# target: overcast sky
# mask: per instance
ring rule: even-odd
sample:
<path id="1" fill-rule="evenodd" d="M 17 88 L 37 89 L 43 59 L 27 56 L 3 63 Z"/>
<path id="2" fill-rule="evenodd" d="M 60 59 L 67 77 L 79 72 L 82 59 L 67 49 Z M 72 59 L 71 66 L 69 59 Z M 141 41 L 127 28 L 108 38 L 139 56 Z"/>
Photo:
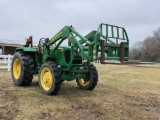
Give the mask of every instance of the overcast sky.
<path id="1" fill-rule="evenodd" d="M 106 23 L 124 27 L 128 33 L 130 41 L 130 46 L 137 41 L 141 41 L 149 35 L 152 35 L 153 30 L 156 30 L 160 25 L 160 0 L 51 0 L 0 0 L 0 39 L 6 39 L 23 41 L 25 37 L 33 36 L 35 42 L 39 43 L 38 42 L 41 37 L 47 37 L 51 38 L 53 36 L 62 28 L 67 25 L 73 25 L 76 30 L 83 35 L 85 35 L 93 30 L 97 30 L 98 25 L 101 23 Z"/>

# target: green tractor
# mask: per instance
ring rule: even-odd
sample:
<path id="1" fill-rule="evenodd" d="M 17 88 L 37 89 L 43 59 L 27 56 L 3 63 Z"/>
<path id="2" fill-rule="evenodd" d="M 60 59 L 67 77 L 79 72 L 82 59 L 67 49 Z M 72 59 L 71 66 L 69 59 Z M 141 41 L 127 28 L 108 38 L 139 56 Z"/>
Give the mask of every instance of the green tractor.
<path id="1" fill-rule="evenodd" d="M 61 30 L 53 37 L 51 39 L 47 38 L 42 38 L 39 40 L 38 49 L 33 48 L 32 41 L 32 37 L 28 37 L 26 44 L 22 47 L 16 48 L 16 51 L 12 61 L 12 65 L 11 69 L 12 73 L 12 78 L 15 85 L 20 86 L 28 86 L 32 83 L 33 75 L 38 75 L 39 79 L 39 85 L 43 93 L 50 95 L 55 95 L 59 92 L 61 85 L 64 80 L 69 81 L 76 80 L 78 86 L 82 89 L 87 90 L 91 90 L 95 88 L 97 84 L 98 80 L 98 73 L 96 67 L 91 63 L 95 61 L 100 61 L 101 64 L 106 64 L 105 60 L 118 60 L 122 62 L 127 61 L 128 59 L 129 44 L 129 40 L 126 32 L 124 28 L 107 24 L 99 24 L 98 31 L 92 31 L 84 37 L 77 32 L 72 26 L 66 26 Z M 68 46 L 64 46 L 60 45 L 66 40 L 68 41 Z"/>

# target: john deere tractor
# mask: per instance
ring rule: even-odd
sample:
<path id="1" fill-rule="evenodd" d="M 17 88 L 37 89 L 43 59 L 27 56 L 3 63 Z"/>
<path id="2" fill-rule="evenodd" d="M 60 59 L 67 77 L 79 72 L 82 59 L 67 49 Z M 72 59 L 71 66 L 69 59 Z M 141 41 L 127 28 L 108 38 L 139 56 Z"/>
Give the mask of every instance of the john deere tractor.
<path id="1" fill-rule="evenodd" d="M 39 41 L 38 48 L 33 48 L 32 41 L 32 37 L 28 37 L 26 44 L 22 47 L 17 48 L 12 62 L 12 78 L 15 85 L 20 86 L 28 86 L 32 83 L 33 75 L 38 75 L 39 79 L 39 85 L 43 93 L 50 95 L 55 95 L 59 92 L 61 85 L 64 80 L 69 81 L 76 80 L 78 87 L 85 90 L 90 90 L 94 89 L 97 84 L 98 80 L 98 73 L 96 67 L 91 63 L 95 61 L 100 61 L 101 64 L 106 64 L 105 60 L 118 60 L 122 62 L 127 61 L 128 59 L 129 44 L 129 40 L 126 32 L 124 28 L 112 25 L 102 23 L 99 26 L 97 31 L 94 30 L 85 36 L 80 35 L 72 26 L 66 26 L 62 29 L 53 37 L 51 39 L 47 38 L 41 38 Z M 61 46 L 62 42 L 68 40 L 68 46 Z"/>

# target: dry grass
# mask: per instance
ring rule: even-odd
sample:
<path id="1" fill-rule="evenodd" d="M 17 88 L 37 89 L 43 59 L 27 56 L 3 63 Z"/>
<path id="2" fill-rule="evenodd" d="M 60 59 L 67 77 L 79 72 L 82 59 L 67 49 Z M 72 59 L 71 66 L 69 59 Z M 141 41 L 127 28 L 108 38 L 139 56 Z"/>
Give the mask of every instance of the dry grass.
<path id="1" fill-rule="evenodd" d="M 58 120 L 62 119 L 67 120 L 69 119 L 74 120 L 82 119 L 89 120 L 107 120 L 105 119 L 117 120 L 122 119 L 127 120 L 131 119 L 135 120 L 139 119 L 141 120 L 145 119 L 152 120 L 156 120 L 160 119 L 160 74 L 160 69 L 156 68 L 138 67 L 134 66 L 120 65 L 96 65 L 99 72 L 99 82 L 95 90 L 91 91 L 80 90 L 77 86 L 75 81 L 71 82 L 63 82 L 60 92 L 57 96 L 49 96 L 42 94 L 39 88 L 38 84 L 37 77 L 34 77 L 33 83 L 28 87 L 18 87 L 13 84 L 10 73 L 5 71 L 0 71 L 0 119 L 11 120 L 13 119 L 18 120 L 24 120 L 22 119 L 31 120 L 45 120 Z"/>

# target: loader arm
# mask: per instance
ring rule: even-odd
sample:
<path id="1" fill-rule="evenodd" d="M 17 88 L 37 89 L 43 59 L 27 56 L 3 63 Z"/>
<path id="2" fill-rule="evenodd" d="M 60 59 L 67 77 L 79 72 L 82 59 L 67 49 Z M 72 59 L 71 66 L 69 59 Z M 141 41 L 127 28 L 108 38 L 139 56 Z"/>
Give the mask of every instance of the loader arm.
<path id="1" fill-rule="evenodd" d="M 87 41 L 87 39 L 78 33 L 73 27 L 65 26 L 64 28 L 60 30 L 57 34 L 50 39 L 47 45 L 48 46 L 50 46 L 56 43 L 57 41 L 58 43 L 50 54 L 49 56 L 52 56 L 54 53 L 58 48 L 64 40 L 68 39 L 69 40 L 71 44 L 71 47 L 72 53 L 75 49 L 78 50 L 80 56 L 85 60 L 91 60 L 91 57 L 89 57 L 91 53 L 90 52 L 86 53 L 83 49 L 83 47 L 80 42 L 75 38 L 78 37 L 83 40 L 86 41 Z M 90 45 L 89 47 L 91 47 Z"/>

